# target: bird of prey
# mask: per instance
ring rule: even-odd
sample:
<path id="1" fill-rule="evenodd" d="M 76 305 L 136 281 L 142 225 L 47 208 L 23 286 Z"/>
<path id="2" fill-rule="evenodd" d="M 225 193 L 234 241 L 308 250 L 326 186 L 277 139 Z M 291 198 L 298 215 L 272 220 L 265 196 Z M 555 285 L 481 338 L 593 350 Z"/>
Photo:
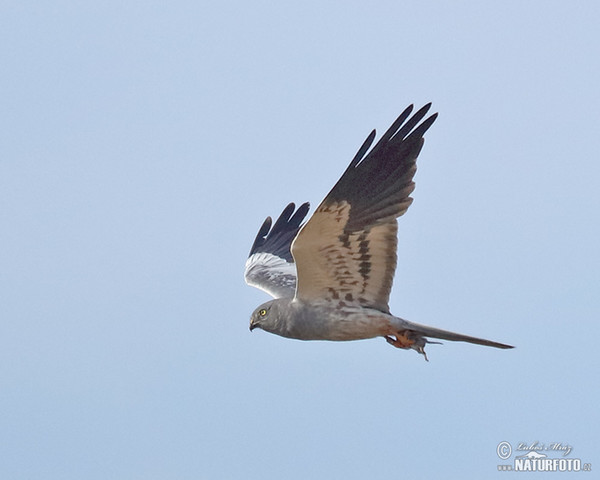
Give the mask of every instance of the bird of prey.
<path id="1" fill-rule="evenodd" d="M 424 349 L 430 338 L 465 342 L 505 349 L 512 346 L 411 322 L 391 314 L 388 303 L 397 261 L 397 218 L 404 214 L 412 202 L 410 195 L 414 189 L 413 177 L 416 171 L 416 160 L 424 142 L 423 136 L 435 121 L 437 113 L 423 120 L 432 105 L 428 104 L 412 115 L 412 105 L 405 110 L 371 149 L 376 133 L 372 131 L 341 177 L 307 222 L 302 224 L 309 210 L 309 203 L 304 203 L 298 209 L 290 202 L 273 226 L 270 216 L 265 220 L 258 232 L 245 266 L 245 279 L 248 284 L 263 290 L 276 298 L 259 306 L 251 315 L 250 330 L 257 328 L 285 337 L 303 340 L 320 340 L 343 341 L 384 337 L 389 344 L 402 349 L 413 349 L 427 358 Z"/>

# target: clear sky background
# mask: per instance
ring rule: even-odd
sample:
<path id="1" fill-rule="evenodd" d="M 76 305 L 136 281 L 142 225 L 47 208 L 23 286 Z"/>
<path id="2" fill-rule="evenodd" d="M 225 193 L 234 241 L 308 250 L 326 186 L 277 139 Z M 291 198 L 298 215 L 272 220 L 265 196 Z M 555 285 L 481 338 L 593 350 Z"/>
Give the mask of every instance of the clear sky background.
<path id="1" fill-rule="evenodd" d="M 600 185 L 600 8 L 597 1 L 414 2 L 191 2 L 18 2 L 2 2 L 0 17 L 0 475 L 4 479 L 102 479 L 511 478 L 517 474 L 499 473 L 498 442 L 560 442 L 573 446 L 571 455 L 600 469 L 599 443 Z M 249 313 L 268 296 L 243 284 L 243 266 L 255 234 L 266 215 L 277 216 L 288 202 L 310 201 L 314 207 L 325 196 L 373 127 L 381 134 L 407 105 L 431 102 L 441 116 L 430 130 L 418 164 L 414 204 L 400 221 L 398 269 L 390 303 L 392 312 L 410 320 L 517 345 L 511 352 L 452 342 L 428 347 L 430 363 L 414 352 L 393 349 L 382 339 L 344 343 L 294 341 L 248 329 Z"/>

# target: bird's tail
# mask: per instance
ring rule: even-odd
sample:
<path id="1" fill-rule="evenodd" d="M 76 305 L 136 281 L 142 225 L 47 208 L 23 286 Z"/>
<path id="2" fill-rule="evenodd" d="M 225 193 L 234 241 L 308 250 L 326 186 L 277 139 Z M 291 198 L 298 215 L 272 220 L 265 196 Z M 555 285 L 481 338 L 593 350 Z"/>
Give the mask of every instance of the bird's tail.
<path id="1" fill-rule="evenodd" d="M 429 341 L 425 337 L 453 341 L 459 341 L 503 349 L 509 349 L 514 348 L 513 346 L 476 337 L 466 335 L 408 321 L 395 316 L 394 327 L 398 329 L 398 334 L 395 339 L 391 337 L 386 337 L 386 340 L 391 344 L 400 348 L 412 348 L 425 356 L 424 348 L 427 343 L 438 343 Z"/>

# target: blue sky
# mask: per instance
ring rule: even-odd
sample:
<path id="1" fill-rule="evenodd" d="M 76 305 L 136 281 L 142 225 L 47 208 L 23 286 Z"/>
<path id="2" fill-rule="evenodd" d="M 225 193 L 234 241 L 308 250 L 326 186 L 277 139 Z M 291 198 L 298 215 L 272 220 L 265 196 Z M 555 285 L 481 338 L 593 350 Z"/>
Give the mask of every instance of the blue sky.
<path id="1" fill-rule="evenodd" d="M 0 101 L 0 477 L 13 479 L 382 478 L 505 478 L 514 474 L 497 471 L 499 441 L 571 444 L 571 456 L 598 467 L 600 266 L 599 231 L 600 9 L 596 2 L 306 2 L 23 2 L 5 2 L 0 9 Z M 407 105 L 431 102 L 440 116 L 429 132 L 418 165 L 413 205 L 400 221 L 398 269 L 390 304 L 394 313 L 410 320 L 517 345 L 511 352 L 455 343 L 428 347 L 429 363 L 417 354 L 388 347 L 383 339 L 347 343 L 299 342 L 248 329 L 249 313 L 268 297 L 242 283 L 243 265 L 256 231 L 267 215 L 276 216 L 289 201 L 319 203 L 373 127 L 381 134 Z"/>

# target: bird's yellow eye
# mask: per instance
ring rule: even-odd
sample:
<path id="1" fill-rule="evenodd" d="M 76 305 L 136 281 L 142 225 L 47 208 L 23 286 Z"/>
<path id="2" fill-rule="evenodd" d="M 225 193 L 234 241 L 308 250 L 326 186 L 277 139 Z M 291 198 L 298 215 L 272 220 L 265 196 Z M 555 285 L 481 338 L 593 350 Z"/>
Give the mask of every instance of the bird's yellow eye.
<path id="1" fill-rule="evenodd" d="M 262 317 L 266 315 L 267 314 L 267 310 L 266 309 L 263 309 L 259 310 L 259 315 Z"/>

